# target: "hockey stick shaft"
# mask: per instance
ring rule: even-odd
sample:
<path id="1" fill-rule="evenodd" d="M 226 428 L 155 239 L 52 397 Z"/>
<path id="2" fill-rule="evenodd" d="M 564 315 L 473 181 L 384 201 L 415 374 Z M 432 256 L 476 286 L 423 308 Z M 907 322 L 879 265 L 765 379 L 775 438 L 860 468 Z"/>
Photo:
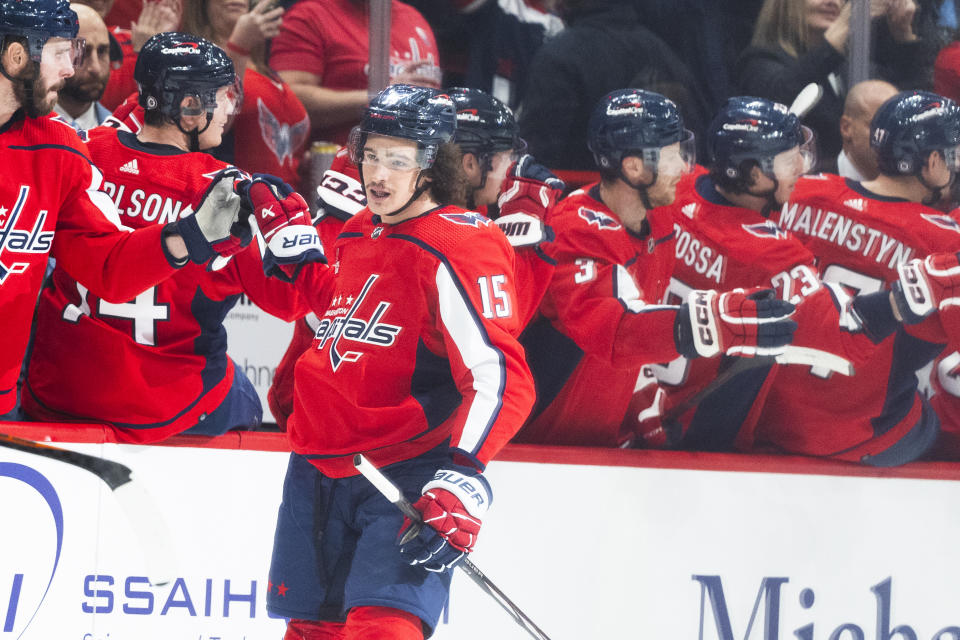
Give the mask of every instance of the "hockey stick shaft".
<path id="1" fill-rule="evenodd" d="M 170 544 L 170 534 L 150 494 L 132 478 L 132 470 L 121 463 L 99 457 L 40 443 L 0 432 L 0 446 L 55 460 L 80 468 L 97 476 L 109 487 L 139 542 L 147 567 L 147 577 L 154 586 L 165 584 L 172 578 L 176 563 L 175 554 Z"/>
<path id="2" fill-rule="evenodd" d="M 484 591 L 489 595 L 523 628 L 536 640 L 550 640 L 548 636 L 521 610 L 468 558 L 464 557 L 456 566 L 460 568 Z M 392 503 L 408 518 L 415 523 L 422 524 L 422 516 L 403 495 L 399 488 L 395 485 L 374 465 L 361 454 L 355 454 L 353 463 L 357 469 L 386 499 Z"/>

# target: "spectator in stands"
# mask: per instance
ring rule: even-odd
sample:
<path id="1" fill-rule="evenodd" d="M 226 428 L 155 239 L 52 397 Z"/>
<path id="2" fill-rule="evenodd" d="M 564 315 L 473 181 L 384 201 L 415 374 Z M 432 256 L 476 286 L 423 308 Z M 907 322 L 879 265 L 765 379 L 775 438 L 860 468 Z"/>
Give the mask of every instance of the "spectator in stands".
<path id="1" fill-rule="evenodd" d="M 665 43 L 642 25 L 633 5 L 613 0 L 563 0 L 559 7 L 567 27 L 555 37 L 545 42 L 532 61 L 526 84 L 521 90 L 520 131 L 529 144 L 530 152 L 548 167 L 560 169 L 593 170 L 595 166 L 586 143 L 587 123 L 593 106 L 610 91 L 631 86 L 636 78 L 646 78 L 640 88 L 658 87 L 658 83 L 675 82 L 688 87 L 692 96 L 691 109 L 682 115 L 694 126 L 707 121 L 709 110 L 690 72 Z"/>
<path id="2" fill-rule="evenodd" d="M 954 100 L 960 99 L 960 41 L 951 43 L 940 50 L 934 63 L 934 92 Z"/>
<path id="3" fill-rule="evenodd" d="M 533 57 L 546 38 L 556 35 L 563 27 L 563 21 L 549 9 L 554 3 L 547 0 L 519 0 L 512 2 L 499 2 L 495 0 L 454 0 L 448 3 L 431 0 L 405 0 L 420 11 L 433 28 L 443 65 L 444 86 L 464 86 L 482 89 L 515 110 L 519 105 L 519 90 L 525 83 Z"/>
<path id="4" fill-rule="evenodd" d="M 138 16 L 136 20 L 125 19 L 121 22 L 115 22 L 113 16 L 117 12 L 111 12 L 115 0 L 78 0 L 78 4 L 86 4 L 95 10 L 104 20 L 108 27 L 110 38 L 110 55 L 112 71 L 109 82 L 100 100 L 104 107 L 112 111 L 130 95 L 137 92 L 137 87 L 133 77 L 137 54 L 145 42 L 155 34 L 176 29 L 180 22 L 181 7 L 180 0 L 151 0 L 142 4 L 142 9 L 131 15 Z M 128 10 L 131 3 L 120 3 Z"/>
<path id="5" fill-rule="evenodd" d="M 897 89 L 891 83 L 881 80 L 867 80 L 854 85 L 847 95 L 839 125 L 842 142 L 842 150 L 837 158 L 838 174 L 857 181 L 874 180 L 879 174 L 876 157 L 870 145 L 870 123 L 879 106 L 897 93 Z"/>
<path id="6" fill-rule="evenodd" d="M 841 138 L 837 127 L 843 108 L 843 101 L 846 91 L 842 79 L 850 30 L 851 3 L 842 3 L 838 0 L 766 0 L 759 14 L 751 47 L 742 54 L 736 65 L 736 79 L 743 94 L 763 96 L 789 105 L 804 86 L 812 82 L 820 84 L 824 92 L 819 104 L 805 117 L 805 122 L 816 133 L 824 170 L 835 171 L 834 161 L 841 149 Z M 875 29 L 872 48 L 875 70 L 873 75 L 890 81 L 901 88 L 919 88 L 924 86 L 926 50 L 911 26 L 917 6 L 913 0 L 871 0 L 871 16 L 884 18 L 881 29 Z"/>
<path id="7" fill-rule="evenodd" d="M 712 112 L 720 108 L 726 99 L 734 93 L 732 70 L 737 57 L 748 46 L 756 19 L 763 0 L 634 0 L 643 24 L 663 39 L 687 66 L 696 79 Z M 665 94 L 675 100 L 676 96 Z"/>
<path id="8" fill-rule="evenodd" d="M 83 60 L 80 66 L 76 68 L 73 76 L 65 80 L 54 109 L 61 117 L 77 129 L 89 129 L 99 125 L 110 115 L 110 111 L 99 102 L 110 76 L 110 42 L 107 28 L 99 14 L 90 7 L 74 3 L 70 8 L 77 14 L 79 21 L 78 37 L 85 39 L 85 50 Z"/>
<path id="9" fill-rule="evenodd" d="M 306 111 L 291 88 L 266 64 L 265 43 L 279 33 L 284 8 L 272 8 L 268 0 L 259 2 L 252 7 L 227 0 L 188 0 L 184 13 L 184 31 L 209 39 L 226 51 L 234 63 L 243 88 L 243 103 L 221 145 L 211 152 L 217 157 L 252 173 L 266 173 L 277 176 L 291 185 L 299 184 L 299 166 L 306 147 L 310 124 Z"/>
<path id="10" fill-rule="evenodd" d="M 291 87 L 306 109 L 313 124 L 312 138 L 345 144 L 352 127 L 358 123 L 367 103 L 369 47 L 368 28 L 369 19 L 366 0 L 302 0 L 287 10 L 277 38 L 271 43 L 270 64 Z M 441 80 L 437 48 L 430 26 L 415 9 L 396 0 L 391 3 L 390 82 L 415 84 L 439 88 Z"/>

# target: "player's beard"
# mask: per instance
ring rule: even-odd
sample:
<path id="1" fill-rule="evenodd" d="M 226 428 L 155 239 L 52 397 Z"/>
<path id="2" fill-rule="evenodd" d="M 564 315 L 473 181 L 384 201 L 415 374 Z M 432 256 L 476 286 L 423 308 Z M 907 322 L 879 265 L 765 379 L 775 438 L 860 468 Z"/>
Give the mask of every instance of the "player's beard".
<path id="1" fill-rule="evenodd" d="M 45 116 L 51 112 L 57 101 L 57 92 L 64 87 L 64 79 L 51 86 L 44 86 L 41 75 L 35 65 L 28 65 L 17 79 L 21 82 L 13 82 L 15 96 L 24 109 L 28 117 L 33 118 Z M 54 91 L 53 96 L 48 96 L 49 91 Z M 33 66 L 33 71 L 28 70 Z"/>

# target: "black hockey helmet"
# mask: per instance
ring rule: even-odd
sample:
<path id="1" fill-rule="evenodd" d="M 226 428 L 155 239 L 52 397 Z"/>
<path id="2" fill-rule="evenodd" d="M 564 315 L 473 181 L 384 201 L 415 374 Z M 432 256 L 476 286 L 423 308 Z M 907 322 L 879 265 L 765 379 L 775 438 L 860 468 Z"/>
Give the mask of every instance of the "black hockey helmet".
<path id="1" fill-rule="evenodd" d="M 610 93 L 600 100 L 591 113 L 587 130 L 588 147 L 600 169 L 618 169 L 623 157 L 638 155 L 651 170 L 655 171 L 659 161 L 660 148 L 679 142 L 688 143 L 688 154 L 693 152 L 693 133 L 685 129 L 682 117 L 675 103 L 661 94 L 641 89 L 622 89 Z"/>
<path id="2" fill-rule="evenodd" d="M 483 155 L 509 150 L 521 153 L 527 144 L 519 137 L 519 129 L 513 112 L 501 101 L 480 89 L 455 87 L 444 90 L 453 101 L 456 108 L 456 129 L 454 140 L 464 152 Z"/>
<path id="3" fill-rule="evenodd" d="M 958 148 L 960 144 L 960 107 L 952 100 L 930 92 L 920 91 L 904 91 L 886 101 L 876 112 L 871 123 L 871 148 L 875 151 L 881 173 L 892 176 L 903 175 L 918 175 L 931 152 L 936 151 L 943 153 L 951 172 L 956 173 L 960 167 Z"/>
<path id="4" fill-rule="evenodd" d="M 27 38 L 29 57 L 35 62 L 40 62 L 43 47 L 47 40 L 54 37 L 69 39 L 76 38 L 79 28 L 77 14 L 71 9 L 67 0 L 0 0 L 0 36 L 10 36 Z"/>
<path id="5" fill-rule="evenodd" d="M 418 145 L 417 161 L 421 169 L 428 169 L 433 165 L 440 145 L 452 140 L 456 129 L 456 109 L 451 98 L 435 89 L 403 84 L 395 84 L 387 87 L 372 99 L 364 113 L 360 125 L 352 129 L 348 146 L 352 160 L 359 166 L 362 162 L 362 151 L 368 135 L 373 134 L 415 141 Z"/>
<path id="6" fill-rule="evenodd" d="M 146 42 L 138 55 L 133 75 L 139 87 L 139 103 L 147 112 L 158 111 L 175 122 L 179 122 L 180 115 L 211 115 L 217 107 L 216 96 L 218 90 L 224 86 L 234 86 L 232 97 L 235 107 L 240 103 L 239 89 L 233 62 L 223 50 L 205 39 L 189 34 L 177 32 L 165 32 L 154 35 Z M 185 97 L 193 97 L 196 105 L 185 109 L 181 106 Z"/>
<path id="7" fill-rule="evenodd" d="M 782 152 L 799 147 L 803 156 L 804 172 L 812 170 L 816 162 L 812 132 L 800 124 L 799 118 L 784 105 L 767 99 L 754 97 L 733 97 L 728 100 L 713 120 L 708 131 L 708 144 L 713 170 L 732 180 L 739 179 L 744 160 L 750 160 L 756 163 L 765 174 L 775 180 L 774 158 Z"/>

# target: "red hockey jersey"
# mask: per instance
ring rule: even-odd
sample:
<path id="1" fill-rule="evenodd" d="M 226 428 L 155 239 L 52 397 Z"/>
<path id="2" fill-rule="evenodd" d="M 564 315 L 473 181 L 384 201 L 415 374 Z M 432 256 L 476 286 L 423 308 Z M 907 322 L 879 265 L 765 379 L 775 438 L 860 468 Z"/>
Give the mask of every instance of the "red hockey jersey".
<path id="1" fill-rule="evenodd" d="M 852 378 L 795 367 L 782 368 L 773 384 L 758 429 L 758 439 L 787 452 L 830 456 L 877 465 L 899 464 L 916 458 L 928 448 L 936 434 L 938 420 L 917 392 L 916 370 L 931 360 L 943 347 L 911 336 L 912 330 L 900 330 L 882 343 Z M 884 289 L 897 276 L 896 265 L 929 253 L 954 249 L 960 244 L 960 226 L 950 217 L 922 204 L 876 195 L 857 182 L 826 174 L 800 179 L 789 202 L 779 214 L 778 225 L 798 236 L 816 257 L 823 281 L 840 284 L 852 293 L 870 293 Z"/>
<path id="2" fill-rule="evenodd" d="M 217 272 L 191 262 L 167 280 L 120 304 L 105 301 L 57 265 L 50 286 L 43 291 L 39 305 L 37 331 L 23 404 L 28 414 L 49 419 L 95 420 L 113 424 L 120 442 L 154 442 L 189 428 L 218 407 L 233 383 L 234 369 L 226 355 L 227 337 L 221 321 L 244 292 L 261 308 L 284 319 L 293 319 L 308 311 L 292 286 L 265 277 L 256 247 L 249 247 Z M 108 128 L 91 130 L 88 148 L 105 175 L 104 190 L 115 202 L 125 225 L 137 228 L 158 228 L 192 213 L 191 206 L 225 164 L 204 153 L 189 153 L 170 146 L 139 142 L 133 134 Z"/>
<path id="3" fill-rule="evenodd" d="M 799 305 L 792 317 L 798 322 L 792 345 L 827 351 L 861 364 L 874 346 L 862 333 L 854 334 L 843 328 L 838 301 L 827 287 L 821 285 L 813 255 L 798 239 L 758 213 L 732 204 L 717 191 L 709 174 L 688 175 L 679 183 L 673 208 L 676 234 L 676 259 L 666 302 L 681 304 L 692 289 L 726 290 L 757 287 L 774 289 L 779 297 Z M 753 442 L 753 431 L 775 371 L 768 367 L 749 370 L 733 378 L 722 387 L 677 418 L 684 434 L 683 447 L 701 450 L 749 449 Z M 698 358 L 690 360 L 681 357 L 666 365 L 653 366 L 654 371 L 667 395 L 664 410 L 669 412 L 712 382 L 721 371 L 734 361 L 729 358 Z"/>
<path id="4" fill-rule="evenodd" d="M 25 119 L 19 111 L 0 130 L 0 164 L 3 168 L 3 178 L 0 182 L 0 298 L 3 307 L 0 349 L 0 414 L 10 411 L 16 403 L 16 383 L 27 344 L 36 302 L 46 270 L 48 254 L 56 258 L 60 268 L 85 283 L 89 290 L 116 302 L 129 299 L 176 272 L 162 250 L 160 225 L 136 234 L 123 226 L 113 204 L 100 190 L 102 174 L 89 160 L 87 149 L 70 126 L 53 118 Z M 88 367 L 83 377 L 90 378 Z"/>
<path id="5" fill-rule="evenodd" d="M 598 185 L 591 185 L 564 198 L 547 217 L 557 237 L 549 252 L 558 263 L 540 308 L 542 316 L 529 325 L 522 338 L 537 385 L 538 402 L 530 421 L 514 440 L 519 442 L 578 445 L 618 445 L 622 422 L 642 365 L 649 363 L 668 361 L 678 356 L 673 336 L 677 307 L 658 305 L 667 287 L 674 260 L 675 239 L 671 211 L 655 208 L 647 218 L 648 227 L 639 235 L 629 231 L 600 199 Z"/>
<path id="6" fill-rule="evenodd" d="M 380 465 L 412 458 L 445 442 L 481 469 L 512 436 L 526 417 L 534 399 L 532 380 L 515 333 L 519 330 L 513 276 L 513 251 L 503 235 L 488 218 L 448 205 L 394 225 L 385 225 L 366 208 L 348 221 L 331 250 L 326 251 L 331 266 L 314 265 L 301 271 L 297 281 L 305 295 L 319 292 L 311 304 L 330 300 L 329 307 L 315 307 L 321 320 L 313 345 L 296 363 L 293 413 L 287 427 L 293 447 L 331 478 L 356 474 L 350 454 L 366 451 Z"/>

